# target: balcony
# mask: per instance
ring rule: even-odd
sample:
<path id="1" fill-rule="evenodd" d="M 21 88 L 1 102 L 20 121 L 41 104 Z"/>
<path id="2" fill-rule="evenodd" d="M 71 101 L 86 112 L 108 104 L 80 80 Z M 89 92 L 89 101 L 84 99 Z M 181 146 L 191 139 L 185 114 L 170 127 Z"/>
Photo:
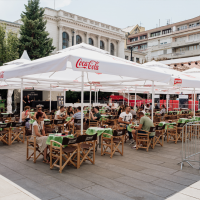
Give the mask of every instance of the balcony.
<path id="1" fill-rule="evenodd" d="M 152 51 L 161 50 L 168 48 L 171 48 L 171 43 L 166 43 L 168 44 L 165 44 L 153 46 L 151 48 Z"/>
<path id="2" fill-rule="evenodd" d="M 163 58 L 171 59 L 172 58 L 172 54 L 170 53 L 169 54 L 162 54 L 158 56 L 155 56 L 154 58 L 156 59 L 163 59 Z M 152 57 L 153 57 L 153 56 Z"/>
<path id="3" fill-rule="evenodd" d="M 188 57 L 196 56 L 200 55 L 200 49 L 195 49 L 197 50 L 190 50 L 186 51 L 178 52 L 172 54 L 172 58 Z"/>
<path id="4" fill-rule="evenodd" d="M 127 45 L 131 45 L 134 44 L 135 45 L 144 43 L 148 41 L 148 38 L 145 38 L 145 39 L 134 41 L 133 42 L 127 41 Z"/>
<path id="5" fill-rule="evenodd" d="M 187 41 L 172 42 L 171 45 L 173 47 L 177 47 L 186 46 L 194 44 L 196 44 L 200 43 L 200 39 L 196 40 L 192 40 L 192 41 L 185 40 Z"/>

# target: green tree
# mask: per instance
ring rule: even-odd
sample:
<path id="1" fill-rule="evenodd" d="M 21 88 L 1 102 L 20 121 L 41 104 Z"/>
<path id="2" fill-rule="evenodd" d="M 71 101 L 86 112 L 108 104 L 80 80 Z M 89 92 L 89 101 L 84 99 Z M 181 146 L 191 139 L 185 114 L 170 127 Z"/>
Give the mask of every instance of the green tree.
<path id="1" fill-rule="evenodd" d="M 0 24 L 0 66 L 4 64 L 2 63 L 5 63 L 19 58 L 18 46 L 19 42 L 17 35 L 17 33 L 13 32 L 10 29 L 6 34 L 6 24 Z"/>
<path id="2" fill-rule="evenodd" d="M 29 55 L 32 60 L 47 56 L 56 48 L 51 44 L 53 43 L 53 39 L 48 37 L 50 35 L 49 34 L 46 30 L 46 25 L 47 21 L 43 19 L 44 17 L 44 9 L 39 7 L 40 1 L 41 0 L 30 0 L 32 1 L 28 1 L 28 5 L 25 5 L 25 9 L 26 11 L 21 14 L 21 19 L 23 23 L 20 28 L 20 40 L 19 49 L 20 55 L 22 54 L 24 50 L 27 50 L 28 55 Z"/>

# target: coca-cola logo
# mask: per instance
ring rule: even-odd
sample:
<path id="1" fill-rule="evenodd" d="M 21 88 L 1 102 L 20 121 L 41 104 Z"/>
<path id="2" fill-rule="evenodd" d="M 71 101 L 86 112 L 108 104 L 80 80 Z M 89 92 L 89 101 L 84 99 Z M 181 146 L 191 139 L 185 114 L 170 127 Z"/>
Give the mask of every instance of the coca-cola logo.
<path id="1" fill-rule="evenodd" d="M 81 58 L 77 61 L 76 66 L 76 68 L 80 68 L 92 70 L 99 70 L 99 64 L 98 66 L 99 62 L 97 61 L 92 60 L 88 62 L 87 61 L 83 61 Z"/>
<path id="2" fill-rule="evenodd" d="M 0 74 L 0 78 L 4 78 L 4 71 L 1 71 Z"/>
<path id="3" fill-rule="evenodd" d="M 180 79 L 176 78 L 175 80 L 174 78 L 174 85 L 181 84 L 182 84 L 182 79 Z"/>

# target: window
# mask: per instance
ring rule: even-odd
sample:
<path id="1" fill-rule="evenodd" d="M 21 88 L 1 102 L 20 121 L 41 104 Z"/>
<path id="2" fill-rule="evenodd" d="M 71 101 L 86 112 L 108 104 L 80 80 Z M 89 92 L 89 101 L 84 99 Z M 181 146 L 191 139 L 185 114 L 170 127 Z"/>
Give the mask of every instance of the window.
<path id="1" fill-rule="evenodd" d="M 141 36 L 140 35 L 140 40 L 146 39 L 148 37 L 145 35 Z"/>
<path id="2" fill-rule="evenodd" d="M 139 63 L 139 58 L 136 58 L 136 62 Z"/>
<path id="3" fill-rule="evenodd" d="M 87 39 L 89 40 L 89 42 L 88 40 L 89 44 L 93 46 L 94 45 L 93 40 L 92 38 Z"/>
<path id="4" fill-rule="evenodd" d="M 163 54 L 167 54 L 167 50 L 163 50 Z"/>
<path id="5" fill-rule="evenodd" d="M 66 49 L 65 48 L 69 47 L 69 35 L 65 32 L 63 32 L 62 35 L 62 49 Z"/>
<path id="6" fill-rule="evenodd" d="M 110 54 L 113 55 L 114 55 L 114 46 L 112 42 L 110 45 Z"/>
<path id="7" fill-rule="evenodd" d="M 147 49 L 147 44 L 144 44 L 140 46 L 140 49 L 143 50 Z"/>
<path id="8" fill-rule="evenodd" d="M 165 29 L 167 30 L 163 30 L 162 33 L 163 34 L 167 34 L 171 32 L 171 29 Z"/>
<path id="9" fill-rule="evenodd" d="M 178 31 L 182 30 L 187 29 L 187 25 L 183 25 L 177 28 Z"/>
<path id="10" fill-rule="evenodd" d="M 133 49 L 133 51 L 137 51 L 138 50 L 138 46 L 134 46 Z"/>
<path id="11" fill-rule="evenodd" d="M 138 41 L 138 37 L 134 37 L 136 38 L 132 38 L 131 37 L 130 42 Z"/>
<path id="12" fill-rule="evenodd" d="M 100 49 L 104 49 L 103 50 L 105 49 L 104 44 L 104 43 L 101 39 L 100 44 Z"/>
<path id="13" fill-rule="evenodd" d="M 125 59 L 128 60 L 128 56 L 125 56 Z"/>
<path id="14" fill-rule="evenodd" d="M 160 32 L 151 33 L 151 37 L 159 36 L 161 32 L 159 31 Z"/>
<path id="15" fill-rule="evenodd" d="M 82 38 L 78 35 L 76 35 L 76 44 L 78 44 L 82 43 Z"/>

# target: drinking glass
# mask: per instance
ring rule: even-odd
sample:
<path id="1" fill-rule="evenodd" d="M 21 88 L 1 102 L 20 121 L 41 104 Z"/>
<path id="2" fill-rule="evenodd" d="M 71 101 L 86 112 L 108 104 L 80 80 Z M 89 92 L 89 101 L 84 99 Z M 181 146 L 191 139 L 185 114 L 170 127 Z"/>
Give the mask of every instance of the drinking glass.
<path id="1" fill-rule="evenodd" d="M 58 132 L 58 127 L 56 125 L 55 129 L 57 135 Z"/>

